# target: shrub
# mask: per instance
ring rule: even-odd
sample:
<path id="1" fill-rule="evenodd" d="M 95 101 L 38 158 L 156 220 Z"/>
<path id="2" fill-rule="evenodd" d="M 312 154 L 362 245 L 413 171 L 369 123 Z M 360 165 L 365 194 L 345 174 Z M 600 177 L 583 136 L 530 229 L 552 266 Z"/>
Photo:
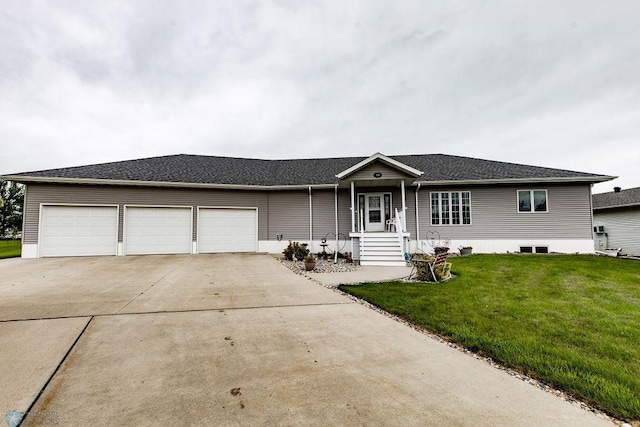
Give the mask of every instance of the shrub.
<path id="1" fill-rule="evenodd" d="M 289 241 L 289 245 L 283 250 L 283 254 L 286 259 L 292 261 L 294 257 L 299 261 L 302 261 L 310 252 L 308 248 L 307 249 L 308 243 L 302 243 Z"/>

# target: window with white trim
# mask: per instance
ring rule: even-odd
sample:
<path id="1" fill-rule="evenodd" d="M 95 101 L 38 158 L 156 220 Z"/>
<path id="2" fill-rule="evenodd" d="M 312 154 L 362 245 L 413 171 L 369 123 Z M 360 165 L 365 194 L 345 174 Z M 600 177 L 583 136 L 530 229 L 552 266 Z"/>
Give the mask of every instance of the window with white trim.
<path id="1" fill-rule="evenodd" d="M 470 191 L 462 191 L 458 192 L 430 192 L 431 202 L 431 225 L 471 225 L 471 219 L 470 196 Z"/>
<path id="2" fill-rule="evenodd" d="M 548 198 L 547 190 L 517 190 L 518 206 L 518 212 L 523 213 L 536 212 L 534 213 L 548 212 L 548 206 L 547 202 Z"/>

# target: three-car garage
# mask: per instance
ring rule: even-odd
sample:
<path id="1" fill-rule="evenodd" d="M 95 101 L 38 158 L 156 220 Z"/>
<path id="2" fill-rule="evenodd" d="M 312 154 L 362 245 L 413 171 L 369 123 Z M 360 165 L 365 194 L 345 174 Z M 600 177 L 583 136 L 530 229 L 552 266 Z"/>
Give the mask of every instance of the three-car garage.
<path id="1" fill-rule="evenodd" d="M 257 208 L 231 207 L 109 205 L 105 206 L 85 205 L 43 205 L 40 212 L 39 257 L 70 256 L 172 254 L 235 252 L 257 252 L 258 245 L 257 220 Z"/>

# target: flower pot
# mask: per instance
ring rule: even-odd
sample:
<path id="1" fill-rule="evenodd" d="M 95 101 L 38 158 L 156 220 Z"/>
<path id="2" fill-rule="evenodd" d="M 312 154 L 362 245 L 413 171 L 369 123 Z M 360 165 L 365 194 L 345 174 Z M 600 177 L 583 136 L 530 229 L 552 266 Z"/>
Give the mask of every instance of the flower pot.
<path id="1" fill-rule="evenodd" d="M 472 254 L 472 248 L 461 248 L 460 250 L 460 254 L 461 256 L 470 255 Z"/>
<path id="2" fill-rule="evenodd" d="M 305 265 L 305 269 L 306 271 L 310 271 L 316 268 L 316 262 L 305 262 L 304 265 Z"/>

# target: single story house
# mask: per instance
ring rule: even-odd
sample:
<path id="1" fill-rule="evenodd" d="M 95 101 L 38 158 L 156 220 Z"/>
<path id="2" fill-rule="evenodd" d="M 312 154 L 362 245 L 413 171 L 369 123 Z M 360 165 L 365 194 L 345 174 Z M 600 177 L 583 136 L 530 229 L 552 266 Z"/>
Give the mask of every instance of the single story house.
<path id="1" fill-rule="evenodd" d="M 613 192 L 598 194 L 593 195 L 593 212 L 595 249 L 602 251 L 608 248 L 620 248 L 622 254 L 640 256 L 640 187 L 632 188 L 623 190 L 619 187 L 615 187 Z"/>
<path id="2" fill-rule="evenodd" d="M 290 240 L 308 242 L 313 251 L 319 251 L 324 238 L 332 248 L 350 252 L 363 264 L 404 264 L 404 253 L 432 249 L 428 246 L 448 239 L 453 250 L 462 245 L 473 247 L 474 252 L 542 252 L 593 253 L 591 184 L 614 179 L 610 176 L 440 154 L 387 156 L 377 153 L 369 157 L 269 160 L 190 155 L 176 155 L 14 174 L 2 178 L 26 184 L 22 255 L 26 258 L 57 256 L 163 254 L 233 252 L 259 252 L 280 253 Z"/>

